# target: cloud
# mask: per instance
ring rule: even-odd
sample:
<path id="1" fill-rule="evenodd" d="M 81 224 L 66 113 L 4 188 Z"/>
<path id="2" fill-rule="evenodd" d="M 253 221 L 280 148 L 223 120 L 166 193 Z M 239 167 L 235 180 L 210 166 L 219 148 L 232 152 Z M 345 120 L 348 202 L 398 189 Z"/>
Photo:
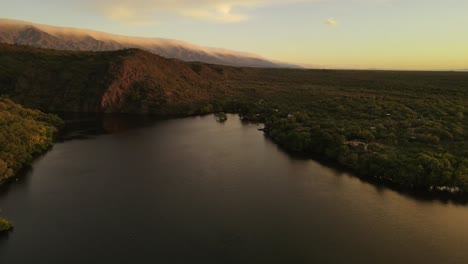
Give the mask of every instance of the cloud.
<path id="1" fill-rule="evenodd" d="M 178 10 L 178 14 L 188 17 L 200 20 L 214 21 L 223 22 L 239 22 L 244 21 L 249 19 L 248 15 L 233 11 L 234 8 L 239 7 L 246 7 L 251 6 L 246 3 L 242 5 L 235 5 L 228 3 L 224 3 L 226 4 L 222 4 L 211 6 L 207 6 L 203 8 L 198 8 L 182 9 Z"/>
<path id="2" fill-rule="evenodd" d="M 155 21 L 152 20 L 148 17 L 144 17 L 139 15 L 137 11 L 130 8 L 127 8 L 123 6 L 113 6 L 106 11 L 106 17 L 111 20 L 120 22 L 124 24 L 135 26 L 145 26 L 154 25 Z"/>
<path id="3" fill-rule="evenodd" d="M 332 18 L 329 18 L 325 21 L 325 25 L 326 24 L 330 26 L 335 26 L 339 23 L 338 22 L 336 19 Z"/>
<path id="4" fill-rule="evenodd" d="M 90 0 L 74 1 L 70 0 L 67 2 L 72 2 L 94 12 L 104 16 L 110 20 L 129 25 L 151 25 L 173 16 L 195 20 L 223 23 L 241 22 L 250 19 L 253 10 L 263 7 L 275 5 L 283 5 L 304 2 L 315 2 L 319 0 L 196 0 L 121 0 L 117 2 L 113 0 Z"/>

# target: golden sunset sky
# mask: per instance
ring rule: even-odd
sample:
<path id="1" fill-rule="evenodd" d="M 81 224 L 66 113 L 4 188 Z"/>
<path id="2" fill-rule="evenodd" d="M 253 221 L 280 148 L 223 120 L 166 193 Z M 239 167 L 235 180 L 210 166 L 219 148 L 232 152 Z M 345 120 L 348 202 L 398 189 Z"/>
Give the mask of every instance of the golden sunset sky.
<path id="1" fill-rule="evenodd" d="M 83 0 L 79 1 L 65 0 L 18 0 L 12 1 L 0 0 L 0 17 L 24 20 L 39 23 L 59 26 L 83 28 L 124 35 L 178 39 L 205 46 L 217 47 L 255 53 L 274 60 L 322 68 L 449 70 L 468 69 L 468 0 L 285 0 L 203 0 L 199 1 L 179 0 Z"/>

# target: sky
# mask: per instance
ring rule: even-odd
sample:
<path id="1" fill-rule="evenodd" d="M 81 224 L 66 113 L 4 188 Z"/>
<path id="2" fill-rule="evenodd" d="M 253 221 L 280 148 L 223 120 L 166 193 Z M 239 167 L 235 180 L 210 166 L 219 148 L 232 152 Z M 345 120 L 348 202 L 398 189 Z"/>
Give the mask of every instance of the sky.
<path id="1" fill-rule="evenodd" d="M 449 70 L 468 69 L 468 0 L 237 0 L 79 0 L 0 0 L 0 18 L 16 19 L 50 25 L 90 29 L 123 35 L 177 39 L 204 46 L 217 47 L 253 53 L 278 61 L 322 68 Z"/>

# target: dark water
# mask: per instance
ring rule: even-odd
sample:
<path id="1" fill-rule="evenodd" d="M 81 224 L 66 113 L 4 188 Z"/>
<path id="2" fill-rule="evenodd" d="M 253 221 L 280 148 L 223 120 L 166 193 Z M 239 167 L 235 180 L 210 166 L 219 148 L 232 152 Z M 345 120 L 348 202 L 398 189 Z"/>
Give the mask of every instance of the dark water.
<path id="1" fill-rule="evenodd" d="M 468 206 L 442 202 L 420 200 L 363 182 L 356 178 L 323 166 L 313 161 L 292 158 L 280 150 L 257 130 L 255 125 L 242 125 L 234 115 L 224 124 L 217 123 L 212 116 L 149 123 L 143 119 L 136 123 L 139 128 L 127 129 L 135 124 L 124 118 L 105 119 L 98 124 L 89 121 L 82 133 L 115 132 L 119 133 L 81 137 L 74 135 L 75 139 L 56 144 L 52 150 L 37 160 L 24 178 L 4 189 L 0 196 L 0 209 L 15 223 L 16 229 L 6 237 L 0 238 L 0 264 L 29 263 L 326 263 L 468 263 Z M 80 128 L 80 122 L 75 122 L 75 128 Z"/>

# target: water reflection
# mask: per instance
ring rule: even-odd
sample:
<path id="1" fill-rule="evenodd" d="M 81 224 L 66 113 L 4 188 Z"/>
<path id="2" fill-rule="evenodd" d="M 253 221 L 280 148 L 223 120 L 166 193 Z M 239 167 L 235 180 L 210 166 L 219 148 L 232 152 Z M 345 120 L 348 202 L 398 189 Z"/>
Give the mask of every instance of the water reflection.
<path id="1" fill-rule="evenodd" d="M 332 169 L 305 157 L 293 157 L 282 151 L 258 131 L 256 125 L 240 123 L 236 116 L 230 116 L 226 123 L 218 124 L 212 116 L 165 120 L 122 118 L 106 115 L 95 121 L 91 118 L 69 118 L 68 134 L 90 136 L 90 140 L 66 140 L 55 145 L 53 149 L 34 163 L 24 180 L 14 184 L 0 196 L 0 206 L 17 227 L 8 238 L 0 240 L 0 263 L 114 263 L 350 263 L 468 263 L 468 253 L 464 248 L 468 241 L 468 207 L 413 197 L 356 177 L 340 169 Z"/>
<path id="2" fill-rule="evenodd" d="M 96 135 L 121 133 L 129 130 L 147 127 L 154 125 L 158 122 L 164 121 L 164 119 L 146 115 L 124 114 L 112 114 L 66 113 L 59 114 L 66 121 L 66 127 L 59 140 L 79 140 L 94 139 Z M 335 163 L 321 160 L 321 157 L 316 157 L 290 152 L 275 144 L 276 148 L 281 151 L 286 152 L 292 158 L 291 162 L 297 160 L 301 161 L 314 160 L 334 172 L 336 176 L 356 177 L 363 183 L 369 184 L 375 188 L 377 193 L 381 193 L 388 189 L 390 189 L 410 198 L 428 202 L 437 201 L 444 203 L 450 203 L 464 205 L 468 205 L 468 195 L 465 194 L 455 195 L 448 193 L 432 193 L 422 190 L 415 190 L 402 187 L 394 184 L 367 177 L 359 177 L 353 174 L 346 169 L 336 165 Z M 241 124 L 247 126 L 256 124 L 246 121 L 240 120 L 237 115 L 232 114 L 227 116 L 230 119 L 239 120 Z M 217 125 L 224 126 L 226 122 L 217 122 Z M 189 119 L 199 119 L 198 115 Z M 213 114 L 208 116 L 216 120 Z M 269 139 L 265 136 L 268 141 Z"/>
<path id="3" fill-rule="evenodd" d="M 86 139 L 92 139 L 94 136 L 104 134 L 115 134 L 137 128 L 142 128 L 151 125 L 162 119 L 145 115 L 117 114 L 106 114 L 98 113 L 100 114 L 72 113 L 61 113 L 60 116 L 65 122 L 66 126 L 61 136 L 61 140 Z"/>

